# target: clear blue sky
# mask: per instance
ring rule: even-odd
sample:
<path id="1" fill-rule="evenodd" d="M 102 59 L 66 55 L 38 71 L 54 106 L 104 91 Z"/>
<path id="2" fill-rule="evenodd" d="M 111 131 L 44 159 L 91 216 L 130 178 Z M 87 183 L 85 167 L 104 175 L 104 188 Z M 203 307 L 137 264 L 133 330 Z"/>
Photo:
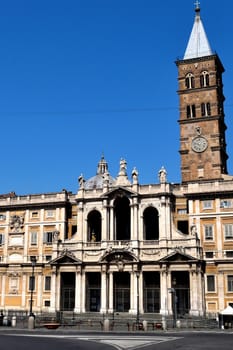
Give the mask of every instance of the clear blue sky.
<path id="1" fill-rule="evenodd" d="M 162 165 L 167 169 L 169 182 L 180 182 L 179 131 L 178 119 L 177 72 L 175 61 L 183 56 L 194 21 L 194 0 L 165 1 L 147 0 L 0 0 L 0 78 L 1 152 L 0 193 L 6 193 L 12 190 L 20 195 L 24 194 L 60 191 L 64 188 L 75 193 L 78 188 L 77 179 L 82 172 L 86 179 L 95 175 L 98 161 L 103 153 L 108 162 L 111 175 L 115 177 L 118 172 L 120 158 L 126 158 L 129 178 L 134 165 L 138 170 L 140 184 L 158 182 L 157 174 Z M 232 19 L 233 2 L 228 0 L 201 0 L 201 16 L 212 50 L 217 52 L 225 68 L 224 79 L 225 108 L 227 132 L 228 171 L 233 175 L 233 23 Z"/>

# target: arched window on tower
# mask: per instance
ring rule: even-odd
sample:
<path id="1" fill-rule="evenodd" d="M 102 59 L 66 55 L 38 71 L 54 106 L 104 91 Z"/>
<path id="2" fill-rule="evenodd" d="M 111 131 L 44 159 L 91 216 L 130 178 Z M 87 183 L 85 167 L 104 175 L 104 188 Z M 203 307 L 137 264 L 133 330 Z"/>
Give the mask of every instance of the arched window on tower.
<path id="1" fill-rule="evenodd" d="M 101 215 L 98 210 L 93 210 L 88 214 L 87 221 L 88 232 L 87 233 L 87 239 L 89 242 L 93 242 L 93 243 L 97 241 L 97 242 L 101 241 Z"/>
<path id="2" fill-rule="evenodd" d="M 195 105 L 188 105 L 186 108 L 187 117 L 188 119 L 193 118 L 197 117 L 196 116 L 196 110 Z"/>
<path id="3" fill-rule="evenodd" d="M 158 240 L 159 238 L 159 218 L 158 211 L 156 208 L 152 207 L 149 207 L 144 210 L 143 215 L 144 236 L 144 239 L 147 240 Z"/>
<path id="4" fill-rule="evenodd" d="M 187 89 L 191 89 L 195 87 L 194 79 L 194 75 L 192 73 L 188 73 L 185 78 L 185 84 Z"/>
<path id="5" fill-rule="evenodd" d="M 203 71 L 200 76 L 200 85 L 201 87 L 205 87 L 209 86 L 209 73 L 207 71 Z"/>
<path id="6" fill-rule="evenodd" d="M 119 197 L 117 197 L 114 203 L 114 208 L 115 228 L 115 239 L 118 240 L 130 240 L 130 223 L 131 219 L 130 210 L 130 206 L 129 199 L 125 196 L 121 197 L 120 195 Z"/>
<path id="7" fill-rule="evenodd" d="M 210 116 L 211 114 L 211 107 L 209 102 L 207 103 L 202 103 L 201 106 L 201 115 L 204 116 Z"/>

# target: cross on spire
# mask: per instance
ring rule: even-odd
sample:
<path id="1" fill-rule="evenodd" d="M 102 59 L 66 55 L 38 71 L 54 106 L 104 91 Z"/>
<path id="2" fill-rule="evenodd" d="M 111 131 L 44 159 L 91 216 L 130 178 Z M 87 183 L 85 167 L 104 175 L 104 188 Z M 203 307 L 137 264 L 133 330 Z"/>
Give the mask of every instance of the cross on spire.
<path id="1" fill-rule="evenodd" d="M 196 0 L 194 4 L 196 7 L 196 9 L 199 9 L 200 7 L 200 1 L 198 0 Z"/>

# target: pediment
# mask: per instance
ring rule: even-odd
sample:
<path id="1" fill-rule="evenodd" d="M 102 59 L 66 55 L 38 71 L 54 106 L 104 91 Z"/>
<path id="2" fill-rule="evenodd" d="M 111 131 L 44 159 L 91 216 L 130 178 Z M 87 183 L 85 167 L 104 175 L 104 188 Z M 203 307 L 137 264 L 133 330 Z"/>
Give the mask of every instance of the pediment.
<path id="1" fill-rule="evenodd" d="M 107 197 L 105 196 L 112 198 L 119 196 L 122 197 L 126 196 L 127 197 L 135 196 L 136 194 L 135 192 L 125 188 L 121 186 L 119 186 L 103 194 L 105 195 L 102 196 Z"/>
<path id="2" fill-rule="evenodd" d="M 159 260 L 159 262 L 196 262 L 198 259 L 195 258 L 190 255 L 184 253 L 179 251 L 175 251 L 170 254 L 166 256 Z"/>
<path id="3" fill-rule="evenodd" d="M 77 265 L 81 264 L 81 260 L 77 259 L 74 254 L 66 249 L 64 249 L 57 258 L 53 259 L 50 263 L 52 265 Z"/>

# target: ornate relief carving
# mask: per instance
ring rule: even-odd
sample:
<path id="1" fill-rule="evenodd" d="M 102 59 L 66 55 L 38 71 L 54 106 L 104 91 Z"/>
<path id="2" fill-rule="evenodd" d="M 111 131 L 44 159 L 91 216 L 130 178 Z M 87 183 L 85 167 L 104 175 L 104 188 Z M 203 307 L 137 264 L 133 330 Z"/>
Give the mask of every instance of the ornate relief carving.
<path id="1" fill-rule="evenodd" d="M 156 249 L 150 249 L 148 250 L 142 250 L 142 254 L 145 255 L 156 255 L 160 256 L 161 254 L 160 250 Z"/>
<path id="2" fill-rule="evenodd" d="M 20 215 L 14 215 L 10 217 L 10 227 L 13 232 L 18 232 L 23 228 L 24 224 L 24 216 L 22 215 L 18 216 Z"/>

